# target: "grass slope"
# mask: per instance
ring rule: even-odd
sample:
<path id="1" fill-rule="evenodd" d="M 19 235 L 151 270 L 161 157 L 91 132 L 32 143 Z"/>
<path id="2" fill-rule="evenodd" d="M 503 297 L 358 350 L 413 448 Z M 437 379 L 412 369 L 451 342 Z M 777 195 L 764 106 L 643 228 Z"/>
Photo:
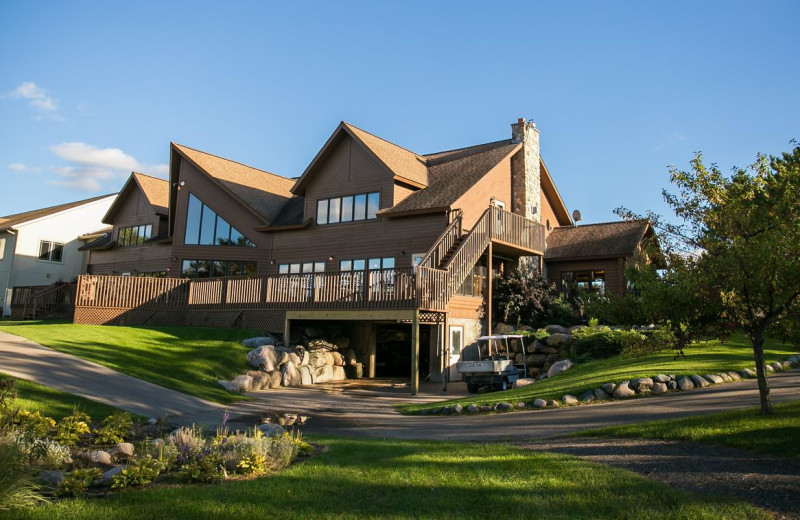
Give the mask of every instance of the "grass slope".
<path id="1" fill-rule="evenodd" d="M 236 344 L 239 340 L 257 335 L 257 331 L 245 330 L 181 327 L 124 327 L 83 325 L 61 322 L 27 322 L 0 322 L 0 330 L 23 337 L 51 348 L 89 360 L 129 375 L 175 390 L 220 403 L 230 403 L 244 398 L 221 389 L 216 381 L 222 379 L 228 380 L 246 370 L 246 349 Z"/>
<path id="2" fill-rule="evenodd" d="M 83 499 L 69 500 L 13 514 L 8 517 L 38 519 L 63 518 L 81 519 L 112 518 L 119 520 L 146 518 L 272 518 L 586 518 L 669 518 L 674 519 L 769 518 L 765 513 L 741 502 L 724 498 L 693 495 L 652 482 L 633 473 L 560 455 L 531 452 L 509 446 L 426 442 L 327 439 L 330 451 L 280 473 L 262 479 L 209 486 L 174 486 L 110 495 L 101 500 Z"/>
<path id="3" fill-rule="evenodd" d="M 404 405 L 398 408 L 405 413 L 412 413 L 427 409 L 458 403 L 465 405 L 470 403 L 487 404 L 503 401 L 514 403 L 538 398 L 549 399 L 560 399 L 564 394 L 578 395 L 583 391 L 596 388 L 608 382 L 621 382 L 632 378 L 652 376 L 660 373 L 682 375 L 717 373 L 721 371 L 736 370 L 754 366 L 753 353 L 749 341 L 742 335 L 735 335 L 724 343 L 717 341 L 705 342 L 686 349 L 686 358 L 674 360 L 674 351 L 668 350 L 644 356 L 636 357 L 622 355 L 607 359 L 584 363 L 550 379 L 539 381 L 532 385 L 502 392 L 489 392 L 460 399 L 436 403 Z M 768 362 L 784 360 L 798 351 L 796 347 L 769 340 L 765 345 L 765 355 Z"/>
<path id="4" fill-rule="evenodd" d="M 775 415 L 758 415 L 758 408 L 752 408 L 674 420 L 665 420 L 596 429 L 576 433 L 575 436 L 628 437 L 675 440 L 727 446 L 757 453 L 786 457 L 800 457 L 800 401 L 775 405 Z"/>
<path id="5" fill-rule="evenodd" d="M 15 378 L 15 386 L 18 396 L 13 405 L 32 412 L 37 411 L 46 416 L 59 419 L 71 414 L 76 408 L 87 413 L 95 420 L 100 421 L 118 410 L 113 407 L 31 382 Z M 10 376 L 0 373 L 0 380 L 10 379 Z"/>

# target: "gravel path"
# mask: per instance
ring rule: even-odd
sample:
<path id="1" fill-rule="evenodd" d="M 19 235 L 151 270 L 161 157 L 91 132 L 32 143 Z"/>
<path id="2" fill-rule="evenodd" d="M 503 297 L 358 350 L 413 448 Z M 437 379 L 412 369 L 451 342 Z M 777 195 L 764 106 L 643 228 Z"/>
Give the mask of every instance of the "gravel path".
<path id="1" fill-rule="evenodd" d="M 670 441 L 645 439 L 616 439 L 576 438 L 572 439 L 556 439 L 520 445 L 527 449 L 569 454 L 598 463 L 610 465 L 633 471 L 653 480 L 678 488 L 702 494 L 724 494 L 741 499 L 772 512 L 780 519 L 800 519 L 800 459 L 781 458 L 756 455 L 730 448 Z"/>

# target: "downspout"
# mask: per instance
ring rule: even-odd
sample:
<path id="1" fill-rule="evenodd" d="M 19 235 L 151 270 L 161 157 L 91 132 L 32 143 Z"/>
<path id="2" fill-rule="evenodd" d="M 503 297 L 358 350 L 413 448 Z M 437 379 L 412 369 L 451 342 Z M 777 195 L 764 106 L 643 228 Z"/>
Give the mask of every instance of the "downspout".
<path id="1" fill-rule="evenodd" d="M 5 287 L 5 293 L 3 296 L 3 307 L 0 313 L 5 316 L 6 303 L 8 303 L 9 316 L 11 311 L 10 304 L 7 300 L 8 300 L 10 279 L 13 267 L 13 264 L 16 253 L 18 234 L 10 228 L 5 230 L 7 233 L 12 235 L 15 237 L 13 250 L 11 252 L 11 257 L 9 261 L 8 272 Z"/>

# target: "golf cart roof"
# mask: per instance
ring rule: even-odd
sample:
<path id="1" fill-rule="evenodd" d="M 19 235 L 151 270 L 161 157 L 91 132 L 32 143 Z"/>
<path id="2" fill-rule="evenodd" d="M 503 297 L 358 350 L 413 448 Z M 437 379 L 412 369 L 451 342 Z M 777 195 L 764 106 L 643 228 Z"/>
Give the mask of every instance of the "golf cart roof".
<path id="1" fill-rule="evenodd" d="M 502 339 L 521 339 L 525 337 L 522 335 L 492 335 L 490 336 L 484 336 L 477 338 L 477 341 L 493 340 Z"/>

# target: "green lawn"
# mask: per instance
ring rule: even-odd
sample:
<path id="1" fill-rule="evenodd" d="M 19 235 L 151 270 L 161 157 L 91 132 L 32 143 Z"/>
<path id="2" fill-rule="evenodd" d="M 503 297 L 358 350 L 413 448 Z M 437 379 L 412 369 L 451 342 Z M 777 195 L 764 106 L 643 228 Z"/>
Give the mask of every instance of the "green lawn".
<path id="1" fill-rule="evenodd" d="M 760 415 L 757 408 L 752 408 L 674 420 L 665 420 L 588 430 L 573 435 L 578 436 L 629 437 L 664 439 L 728 446 L 758 453 L 786 457 L 800 457 L 800 400 L 775 406 L 775 414 L 771 416 Z"/>
<path id="2" fill-rule="evenodd" d="M 717 373 L 721 371 L 736 370 L 754 366 L 753 353 L 749 341 L 742 335 L 735 335 L 723 344 L 718 341 L 706 342 L 686 349 L 686 358 L 674 360 L 674 351 L 668 350 L 640 357 L 622 356 L 581 364 L 553 378 L 539 381 L 532 385 L 502 392 L 489 392 L 460 399 L 436 403 L 403 405 L 399 411 L 410 413 L 457 403 L 464 405 L 471 403 L 488 404 L 504 401 L 514 403 L 538 398 L 549 399 L 560 399 L 565 393 L 577 396 L 583 391 L 596 388 L 607 382 L 620 382 L 637 377 L 649 377 L 660 373 L 682 375 Z M 798 352 L 798 347 L 769 340 L 765 345 L 765 355 L 768 362 L 783 360 Z"/>
<path id="3" fill-rule="evenodd" d="M 75 499 L 12 514 L 8 518 L 50 519 L 55 518 L 113 518 L 118 520 L 148 518 L 337 518 L 669 518 L 673 519 L 770 518 L 766 513 L 734 499 L 693 495 L 652 482 L 631 472 L 594 464 L 567 456 L 533 452 L 509 446 L 426 442 L 326 439 L 327 452 L 272 476 L 250 481 L 229 482 L 221 485 L 172 486 L 109 495 L 101 499 Z"/>
<path id="4" fill-rule="evenodd" d="M 222 379 L 229 380 L 247 370 L 246 348 L 236 344 L 239 340 L 257 335 L 257 331 L 243 330 L 184 327 L 124 327 L 83 325 L 61 322 L 0 322 L 0 330 L 23 337 L 51 348 L 89 360 L 124 373 L 162 386 L 216 402 L 231 403 L 244 397 L 224 391 L 215 381 Z"/>
<path id="5" fill-rule="evenodd" d="M 89 414 L 93 420 L 100 421 L 118 410 L 113 407 L 31 382 L 16 378 L 15 386 L 18 396 L 13 405 L 18 406 L 22 409 L 30 411 L 38 411 L 42 414 L 56 419 L 60 419 L 70 414 L 76 408 Z M 11 377 L 0 373 L 0 381 Z"/>

